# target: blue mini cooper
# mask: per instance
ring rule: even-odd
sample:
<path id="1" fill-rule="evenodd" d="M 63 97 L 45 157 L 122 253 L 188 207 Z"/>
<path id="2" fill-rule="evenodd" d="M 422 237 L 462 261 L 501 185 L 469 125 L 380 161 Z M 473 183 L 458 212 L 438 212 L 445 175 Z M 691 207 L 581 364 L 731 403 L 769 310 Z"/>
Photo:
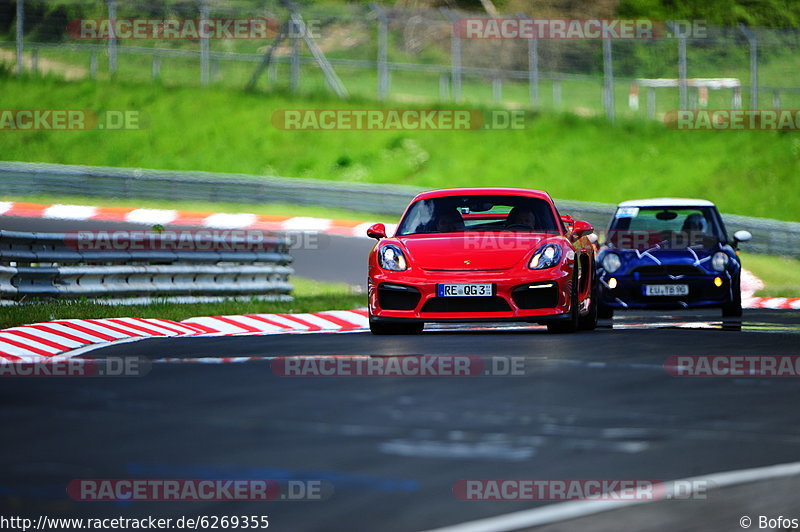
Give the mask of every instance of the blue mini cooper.
<path id="1" fill-rule="evenodd" d="M 741 262 L 737 253 L 738 243 L 747 241 L 752 237 L 748 231 L 738 231 L 729 239 L 722 219 L 714 204 L 706 200 L 660 198 L 654 199 L 627 201 L 619 204 L 609 227 L 605 242 L 598 253 L 598 311 L 601 318 L 612 318 L 615 309 L 660 309 L 721 308 L 723 317 L 735 317 L 742 315 L 740 284 Z"/>

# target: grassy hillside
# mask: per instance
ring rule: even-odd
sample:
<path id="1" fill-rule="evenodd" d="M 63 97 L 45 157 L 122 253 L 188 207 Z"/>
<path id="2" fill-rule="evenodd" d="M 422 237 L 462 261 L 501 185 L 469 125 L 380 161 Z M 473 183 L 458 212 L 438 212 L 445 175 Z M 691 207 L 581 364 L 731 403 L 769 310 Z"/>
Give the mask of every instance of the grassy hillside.
<path id="1" fill-rule="evenodd" d="M 346 181 L 411 184 L 426 187 L 478 185 L 511 185 L 546 189 L 557 198 L 609 202 L 645 196 L 673 195 L 705 197 L 716 201 L 724 212 L 800 221 L 800 171 L 800 136 L 767 132 L 681 132 L 668 130 L 659 123 L 621 122 L 611 127 L 602 119 L 582 118 L 567 114 L 529 114 L 523 130 L 382 132 L 374 131 L 282 131 L 269 122 L 275 110 L 306 108 L 376 108 L 375 102 L 332 100 L 326 95 L 302 99 L 282 94 L 247 93 L 228 89 L 167 88 L 146 84 L 117 84 L 0 77 L 3 108 L 120 109 L 141 110 L 147 117 L 148 128 L 138 131 L 0 131 L 0 159 L 12 160 L 297 176 Z"/>

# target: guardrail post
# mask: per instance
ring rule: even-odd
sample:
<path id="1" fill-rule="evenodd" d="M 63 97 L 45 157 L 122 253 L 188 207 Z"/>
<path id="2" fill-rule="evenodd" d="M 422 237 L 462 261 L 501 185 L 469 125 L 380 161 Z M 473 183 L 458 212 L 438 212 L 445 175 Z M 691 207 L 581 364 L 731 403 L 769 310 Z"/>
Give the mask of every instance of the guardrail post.
<path id="1" fill-rule="evenodd" d="M 116 9 L 116 0 L 107 0 L 107 5 L 109 22 L 109 34 L 107 42 L 108 52 L 109 72 L 113 78 L 116 73 L 117 67 L 117 39 L 115 33 L 115 23 L 117 14 Z"/>
<path id="2" fill-rule="evenodd" d="M 24 71 L 23 59 L 24 51 L 24 0 L 17 0 L 16 7 L 16 59 L 17 63 L 16 68 L 16 75 L 21 75 Z"/>
<path id="3" fill-rule="evenodd" d="M 152 57 L 151 76 L 153 80 L 157 80 L 160 78 L 161 58 L 159 54 L 155 53 Z"/>
<path id="4" fill-rule="evenodd" d="M 499 75 L 495 75 L 492 80 L 492 87 L 493 103 L 499 103 L 503 100 L 502 92 L 503 86 L 502 81 Z"/>
<path id="5" fill-rule="evenodd" d="M 782 108 L 781 102 L 781 98 L 780 93 L 778 89 L 773 90 L 773 97 L 772 101 L 773 105 L 773 108 L 778 109 Z"/>
<path id="6" fill-rule="evenodd" d="M 656 115 L 656 91 L 654 87 L 648 87 L 647 96 L 647 116 L 651 119 L 655 119 Z"/>

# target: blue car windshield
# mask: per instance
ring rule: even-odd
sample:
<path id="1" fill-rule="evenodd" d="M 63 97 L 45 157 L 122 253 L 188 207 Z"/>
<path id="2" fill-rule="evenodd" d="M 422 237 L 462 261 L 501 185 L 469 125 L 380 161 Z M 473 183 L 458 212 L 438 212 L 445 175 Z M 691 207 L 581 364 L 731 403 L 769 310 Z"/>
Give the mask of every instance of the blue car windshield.
<path id="1" fill-rule="evenodd" d="M 616 212 L 609 229 L 607 241 L 612 246 L 623 249 L 647 249 L 658 246 L 675 249 L 690 247 L 700 247 L 709 248 L 727 240 L 723 224 L 716 207 L 619 207 Z"/>
<path id="2" fill-rule="evenodd" d="M 517 232 L 560 233 L 560 222 L 556 218 L 550 205 L 545 199 L 523 196 L 497 195 L 465 195 L 463 196 L 449 196 L 419 200 L 411 206 L 399 225 L 397 235 L 409 235 L 416 234 L 512 231 Z"/>

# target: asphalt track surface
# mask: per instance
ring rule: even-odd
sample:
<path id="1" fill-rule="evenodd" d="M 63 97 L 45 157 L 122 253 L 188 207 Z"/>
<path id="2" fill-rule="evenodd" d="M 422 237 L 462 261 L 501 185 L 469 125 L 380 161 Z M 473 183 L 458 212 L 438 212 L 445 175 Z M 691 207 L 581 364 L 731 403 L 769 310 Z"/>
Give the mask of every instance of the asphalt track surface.
<path id="1" fill-rule="evenodd" d="M 148 375 L 138 378 L 6 379 L 0 388 L 2 425 L 6 451 L 0 459 L 0 515 L 101 516 L 268 515 L 273 530 L 412 531 L 447 525 L 548 504 L 544 502 L 468 502 L 457 499 L 451 490 L 458 479 L 670 479 L 799 460 L 800 424 L 797 378 L 684 378 L 669 376 L 663 365 L 669 355 L 798 355 L 800 323 L 797 311 L 745 311 L 741 330 L 724 330 L 715 312 L 623 314 L 590 334 L 548 335 L 543 328 L 466 330 L 437 329 L 409 337 L 373 337 L 369 333 L 311 334 L 146 340 L 98 349 L 90 355 L 187 359 L 252 356 L 260 359 L 242 364 L 154 363 Z M 65 495 L 65 485 L 74 478 L 263 478 L 323 480 L 333 486 L 334 495 L 325 501 L 104 503 L 75 501 Z M 523 359 L 524 375 L 459 377 L 281 377 L 271 371 L 271 358 L 289 355 L 360 355 L 380 357 L 411 355 L 473 355 L 490 367 L 499 357 Z M 0 218 L 2 229 L 62 231 L 65 223 Z M 353 247 L 339 259 L 353 279 L 363 277 L 355 250 L 370 241 L 345 238 Z M 316 249 L 310 265 L 297 253 L 296 269 L 326 267 Z M 738 530 L 736 521 L 723 529 Z M 332 246 L 328 256 L 341 254 Z"/>

